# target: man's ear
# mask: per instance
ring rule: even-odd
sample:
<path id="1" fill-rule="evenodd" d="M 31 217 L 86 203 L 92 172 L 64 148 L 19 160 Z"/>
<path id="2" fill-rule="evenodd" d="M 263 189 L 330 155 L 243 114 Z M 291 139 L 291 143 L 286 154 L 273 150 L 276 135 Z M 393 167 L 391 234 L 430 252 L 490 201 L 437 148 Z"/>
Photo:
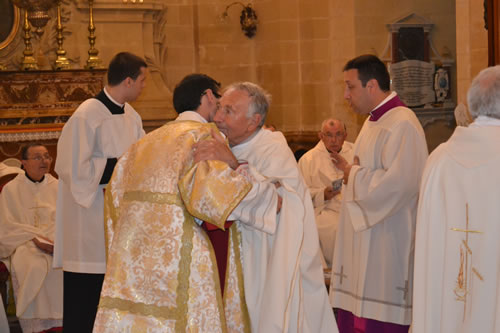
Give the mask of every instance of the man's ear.
<path id="1" fill-rule="evenodd" d="M 132 78 L 130 77 L 126 77 L 124 81 L 126 87 L 129 87 L 133 82 Z"/>
<path id="2" fill-rule="evenodd" d="M 367 82 L 366 87 L 370 89 L 375 89 L 379 88 L 379 85 L 377 80 L 373 78 L 374 79 L 371 79 Z"/>
<path id="3" fill-rule="evenodd" d="M 250 125 L 252 126 L 252 130 L 254 130 L 258 128 L 260 124 L 262 119 L 262 115 L 258 113 L 254 113 L 251 118 Z"/>

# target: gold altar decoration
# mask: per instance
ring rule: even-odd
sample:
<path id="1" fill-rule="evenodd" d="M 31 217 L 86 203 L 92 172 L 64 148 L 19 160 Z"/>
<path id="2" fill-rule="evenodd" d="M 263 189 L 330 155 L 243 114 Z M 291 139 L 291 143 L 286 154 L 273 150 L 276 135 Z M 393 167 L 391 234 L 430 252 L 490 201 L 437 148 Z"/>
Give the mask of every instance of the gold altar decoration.
<path id="1" fill-rule="evenodd" d="M 55 69 L 58 70 L 65 69 L 69 69 L 70 65 L 69 61 L 66 57 L 66 52 L 63 48 L 63 39 L 64 41 L 63 32 L 63 27 L 61 21 L 61 0 L 59 0 L 57 6 L 57 22 L 56 29 L 57 35 L 56 39 L 57 39 L 58 48 L 56 51 L 57 58 L 55 62 Z"/>
<path id="2" fill-rule="evenodd" d="M 28 10 L 24 8 L 24 20 L 23 25 L 24 35 L 23 37 L 25 45 L 25 49 L 23 52 L 23 58 L 21 66 L 21 70 L 37 70 L 38 68 L 37 62 L 33 55 L 34 53 L 32 47 L 31 40 L 31 36 L 30 32 L 31 30 L 28 19 Z"/>
<path id="3" fill-rule="evenodd" d="M 43 29 L 50 18 L 47 11 L 57 4 L 57 0 L 12 0 L 14 4 L 20 8 L 27 10 L 27 18 L 32 25 L 37 29 L 35 31 L 40 37 L 43 33 Z"/>
<path id="4" fill-rule="evenodd" d="M 86 69 L 90 69 L 101 68 L 101 62 L 98 56 L 99 51 L 95 47 L 95 41 L 96 37 L 94 33 L 95 33 L 95 28 L 93 20 L 93 0 L 89 0 L 89 25 L 88 29 L 89 31 L 89 35 L 88 39 L 89 39 L 90 48 L 88 52 L 89 56 L 87 63 L 85 67 Z"/>

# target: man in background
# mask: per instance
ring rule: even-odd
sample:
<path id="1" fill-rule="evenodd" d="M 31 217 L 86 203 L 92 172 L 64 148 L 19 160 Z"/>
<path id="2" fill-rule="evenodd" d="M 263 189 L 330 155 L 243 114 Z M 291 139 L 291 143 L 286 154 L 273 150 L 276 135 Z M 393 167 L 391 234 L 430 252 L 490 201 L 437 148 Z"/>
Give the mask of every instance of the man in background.
<path id="1" fill-rule="evenodd" d="M 22 166 L 25 172 L 19 174 L 11 181 L 7 183 L 0 194 L 0 258 L 10 258 L 10 271 L 12 278 L 16 302 L 16 313 L 24 332 L 38 332 L 62 325 L 63 311 L 63 274 L 61 269 L 52 269 L 52 259 L 55 223 L 58 181 L 49 172 L 52 160 L 45 146 L 35 143 L 24 146 L 21 151 Z"/>
<path id="2" fill-rule="evenodd" d="M 428 153 L 423 129 L 413 111 L 405 107 L 395 92 L 390 92 L 390 77 L 384 63 L 374 55 L 363 55 L 348 61 L 344 68 L 345 98 L 355 113 L 368 116 L 354 144 L 354 161 L 351 165 L 338 153 L 332 151 L 332 161 L 344 174 L 343 198 L 333 260 L 330 290 L 331 305 L 338 310 L 339 332 L 408 332 L 411 321 L 413 274 L 414 236 L 417 203 L 421 176 Z"/>
<path id="3" fill-rule="evenodd" d="M 141 118 L 128 102 L 136 101 L 145 85 L 147 66 L 143 59 L 127 52 L 117 54 L 110 62 L 107 74 L 108 83 L 96 97 L 84 101 L 73 114 L 63 128 L 58 144 L 55 170 L 59 176 L 59 187 L 57 204 L 56 233 L 54 260 L 54 266 L 64 268 L 64 330 L 68 332 L 91 332 L 95 318 L 100 294 L 106 268 L 103 216 L 103 191 L 110 178 L 117 161 L 132 144 L 144 135 Z"/>
<path id="4" fill-rule="evenodd" d="M 500 325 L 500 272 L 498 264 L 500 260 L 500 207 L 499 203 L 500 163 L 500 66 L 483 69 L 473 81 L 467 95 L 470 113 L 474 121 L 467 127 L 457 127 L 451 138 L 433 151 L 428 160 L 424 172 L 421 187 L 417 220 L 415 255 L 415 278 L 412 332 L 498 332 Z"/>
<path id="5" fill-rule="evenodd" d="M 302 156 L 298 163 L 299 168 L 312 197 L 321 248 L 325 262 L 327 268 L 331 268 L 337 228 L 341 203 L 341 192 L 343 175 L 343 171 L 337 168 L 332 161 L 331 151 L 338 153 L 350 163 L 352 163 L 353 157 L 352 143 L 345 141 L 347 134 L 345 126 L 340 120 L 331 118 L 323 121 L 319 135 L 320 140 L 317 145 Z"/>

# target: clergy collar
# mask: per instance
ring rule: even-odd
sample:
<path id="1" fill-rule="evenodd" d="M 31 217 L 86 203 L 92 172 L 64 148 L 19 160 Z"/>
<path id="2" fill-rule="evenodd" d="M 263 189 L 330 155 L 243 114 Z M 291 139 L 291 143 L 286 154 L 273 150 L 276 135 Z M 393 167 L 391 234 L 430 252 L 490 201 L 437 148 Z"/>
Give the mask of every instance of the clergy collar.
<path id="1" fill-rule="evenodd" d="M 202 123 L 207 123 L 207 120 L 197 112 L 195 111 L 190 111 L 186 110 L 186 111 L 181 112 L 176 119 L 176 121 L 189 120 L 196 121 Z"/>
<path id="2" fill-rule="evenodd" d="M 232 147 L 239 146 L 239 145 L 244 144 L 250 141 L 260 132 L 261 132 L 262 127 L 259 128 L 255 131 L 248 137 L 243 141 L 240 143 L 236 145 L 231 147 L 232 149 Z"/>
<path id="3" fill-rule="evenodd" d="M 104 104 L 106 107 L 113 115 L 124 114 L 124 104 L 120 104 L 115 101 L 107 92 L 105 88 L 95 97 L 95 98 Z"/>
<path id="4" fill-rule="evenodd" d="M 386 112 L 396 107 L 401 106 L 406 106 L 399 98 L 396 93 L 397 92 L 391 92 L 375 109 L 370 112 L 370 116 L 369 121 L 376 121 L 380 119 Z"/>
<path id="5" fill-rule="evenodd" d="M 35 180 L 30 177 L 26 171 L 25 174 L 25 175 L 31 182 L 36 183 L 42 183 L 44 181 L 45 177 L 45 175 L 38 181 Z"/>

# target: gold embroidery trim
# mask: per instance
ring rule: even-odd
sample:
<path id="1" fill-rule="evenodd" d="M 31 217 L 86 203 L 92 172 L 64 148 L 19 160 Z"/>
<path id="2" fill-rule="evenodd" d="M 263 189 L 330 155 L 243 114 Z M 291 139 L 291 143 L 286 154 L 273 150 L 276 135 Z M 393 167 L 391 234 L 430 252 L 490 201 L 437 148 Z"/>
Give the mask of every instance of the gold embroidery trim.
<path id="1" fill-rule="evenodd" d="M 139 302 L 135 302 L 118 298 L 111 297 L 107 296 L 102 296 L 100 300 L 99 307 L 111 309 L 116 309 L 122 311 L 145 316 L 152 316 L 156 318 L 172 319 L 176 319 L 180 316 L 179 309 L 177 309 L 170 307 L 151 305 Z"/>
<path id="2" fill-rule="evenodd" d="M 148 202 L 156 204 L 170 204 L 179 206 L 184 207 L 181 199 L 178 194 L 164 193 L 158 193 L 146 191 L 129 191 L 124 194 L 123 200 L 128 201 L 135 201 Z"/>
<path id="3" fill-rule="evenodd" d="M 223 225 L 220 229 L 225 230 L 224 226 L 224 222 L 226 221 L 230 214 L 234 209 L 240 202 L 248 193 L 252 187 L 252 183 L 246 183 L 238 192 L 233 198 L 232 202 L 228 203 L 226 208 L 222 214 L 220 221 L 215 221 L 214 218 L 202 212 L 195 209 L 189 200 L 189 196 L 188 191 L 184 188 L 180 186 L 179 189 L 181 197 L 184 199 L 183 203 L 191 214 L 204 221 L 212 224 L 216 226 Z"/>
<path id="4" fill-rule="evenodd" d="M 251 328 L 249 315 L 245 297 L 244 288 L 244 281 L 242 265 L 242 260 L 240 250 L 240 239 L 241 235 L 237 228 L 236 223 L 233 223 L 230 229 L 233 246 L 233 250 L 235 254 L 235 260 L 238 282 L 238 290 L 240 297 L 240 304 L 243 320 L 244 328 L 244 332 L 249 333 L 251 332 Z"/>
<path id="5" fill-rule="evenodd" d="M 178 318 L 175 325 L 175 332 L 186 332 L 187 326 L 189 287 L 190 268 L 192 260 L 192 255 L 194 231 L 196 225 L 192 216 L 188 214 L 184 207 L 184 212 L 185 220 L 183 226 L 182 245 L 180 253 L 181 257 L 179 266 L 178 281 L 176 305 Z"/>
<path id="6" fill-rule="evenodd" d="M 111 180 L 105 188 L 104 199 L 104 225 L 105 247 L 105 253 L 106 259 L 108 258 L 109 246 L 111 245 L 110 242 L 109 228 L 113 229 L 113 235 L 116 229 L 116 225 L 119 217 L 118 213 L 118 209 L 114 207 L 113 201 L 112 190 L 113 192 Z M 111 220 L 111 225 L 110 227 L 107 220 Z"/>

